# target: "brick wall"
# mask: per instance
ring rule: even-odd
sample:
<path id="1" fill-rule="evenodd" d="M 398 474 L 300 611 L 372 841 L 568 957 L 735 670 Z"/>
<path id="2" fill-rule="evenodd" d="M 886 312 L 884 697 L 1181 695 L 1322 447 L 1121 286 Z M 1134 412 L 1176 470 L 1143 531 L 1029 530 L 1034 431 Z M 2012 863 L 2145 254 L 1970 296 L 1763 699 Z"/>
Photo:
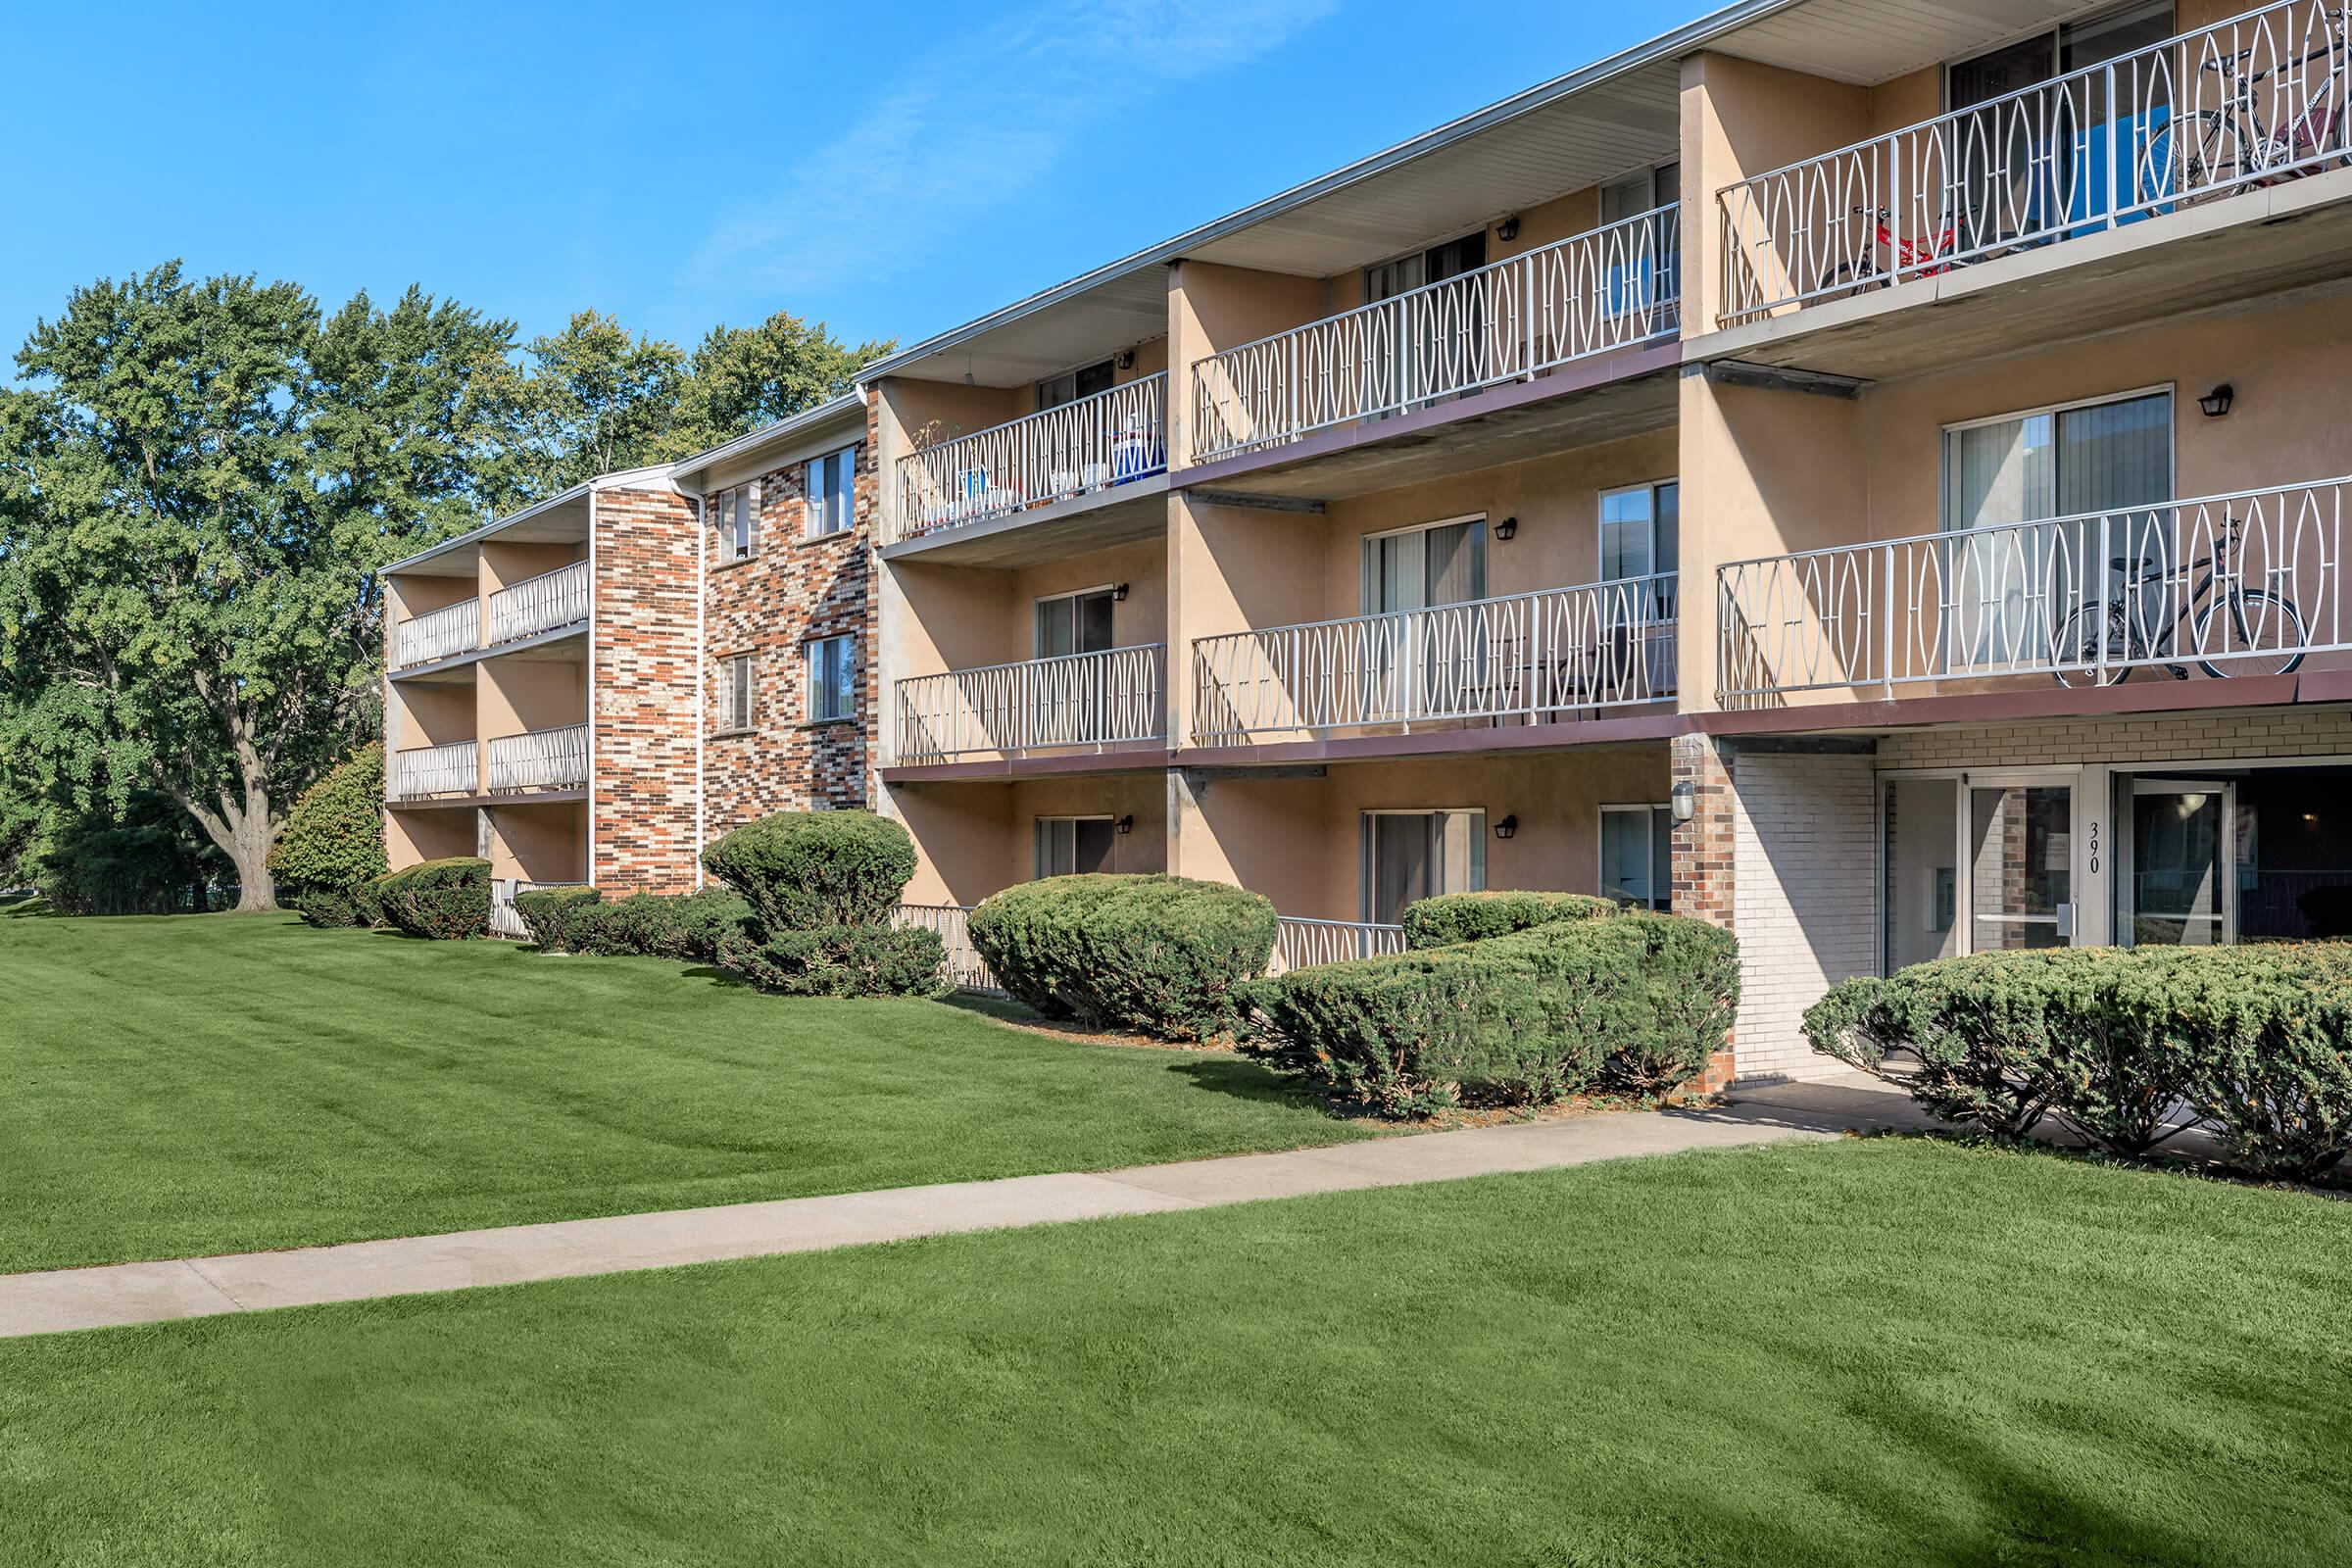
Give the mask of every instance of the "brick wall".
<path id="1" fill-rule="evenodd" d="M 2352 755 L 2352 715 L 2341 710 L 2290 707 L 2212 714 L 2154 716 L 1900 732 L 1881 738 L 1877 762 L 1880 768 L 2016 767 Z"/>
<path id="2" fill-rule="evenodd" d="M 1742 1079 L 1805 1075 L 1837 1068 L 1807 1046 L 1798 1028 L 1803 1010 L 1839 980 L 1875 972 L 1877 964 L 1875 760 L 1871 756 L 1748 753 L 1734 756 L 1734 900 L 1742 959 L 1742 995 L 1736 1034 L 1738 1075 Z"/>
<path id="3" fill-rule="evenodd" d="M 696 626 L 700 578 L 694 507 L 689 499 L 668 493 L 614 489 L 595 495 L 593 652 L 593 879 L 598 886 L 624 891 L 681 891 L 693 886 L 696 808 Z"/>
<path id="4" fill-rule="evenodd" d="M 1690 785 L 1694 809 L 1690 821 L 1676 823 L 1670 841 L 1670 900 L 1672 910 L 1739 931 L 1735 898 L 1735 805 L 1732 780 L 1720 743 L 1699 734 L 1676 737 L 1669 748 L 1672 786 Z M 1695 1086 L 1703 1092 L 1719 1092 L 1731 1083 L 1737 1065 L 1739 1034 L 1735 1027 L 1733 1050 L 1719 1054 Z"/>
<path id="5" fill-rule="evenodd" d="M 853 526 L 844 532 L 808 539 L 805 465 L 795 464 L 761 475 L 755 555 L 736 563 L 731 535 L 721 538 L 717 518 L 710 534 L 706 632 L 708 659 L 701 708 L 705 726 L 706 835 L 710 839 L 776 810 L 869 806 L 871 744 L 883 695 L 876 690 L 871 547 L 879 501 L 873 407 L 869 404 L 867 430 L 857 460 Z M 804 645 L 811 640 L 845 634 L 857 638 L 855 707 L 848 721 L 810 723 Z M 729 734 L 722 684 L 728 657 L 749 654 L 754 662 L 752 729 Z"/>

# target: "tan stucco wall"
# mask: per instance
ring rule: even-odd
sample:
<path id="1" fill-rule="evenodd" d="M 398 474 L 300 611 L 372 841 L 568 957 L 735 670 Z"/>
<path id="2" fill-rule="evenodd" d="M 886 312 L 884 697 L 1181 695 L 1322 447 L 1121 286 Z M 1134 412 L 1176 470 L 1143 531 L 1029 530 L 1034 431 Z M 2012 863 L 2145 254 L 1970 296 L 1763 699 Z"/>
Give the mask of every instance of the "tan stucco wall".
<path id="1" fill-rule="evenodd" d="M 584 803 L 548 803 L 523 806 L 499 806 L 492 809 L 492 876 L 543 882 L 584 880 L 586 875 L 586 822 Z"/>
<path id="2" fill-rule="evenodd" d="M 587 668 L 585 660 L 552 661 L 509 657 L 484 660 L 477 667 L 476 733 L 484 739 L 584 723 L 587 717 Z"/>
<path id="3" fill-rule="evenodd" d="M 1015 783 L 900 786 L 892 791 L 892 806 L 915 841 L 919 867 L 904 898 L 907 903 L 971 905 L 1014 883 L 1031 880 L 1034 870 L 1034 819 L 1040 816 L 1133 816 L 1132 832 L 1113 837 L 1113 869 L 1120 872 L 1154 872 L 1166 869 L 1162 774 L 1147 773 L 1026 780 Z"/>
<path id="4" fill-rule="evenodd" d="M 471 682 L 433 682 L 396 681 L 390 683 L 391 733 L 396 751 L 449 744 L 475 737 L 475 684 Z"/>
<path id="5" fill-rule="evenodd" d="M 385 812 L 387 867 L 396 871 L 423 860 L 472 855 L 476 848 L 477 813 L 472 808 L 409 809 L 394 808 Z"/>
<path id="6" fill-rule="evenodd" d="M 1663 803 L 1669 786 L 1666 750 L 1661 746 L 1538 756 L 1416 760 L 1333 765 L 1325 778 L 1221 776 L 1190 783 L 1221 877 L 1266 894 L 1286 916 L 1349 920 L 1361 918 L 1360 813 L 1367 809 L 1474 808 L 1487 812 L 1486 863 L 1488 887 L 1593 892 L 1598 878 L 1598 808 L 1603 805 Z M 1493 827 L 1506 815 L 1517 816 L 1517 831 L 1510 841 L 1494 838 Z M 1209 854 L 1195 853 L 1195 864 L 1213 863 Z"/>
<path id="7" fill-rule="evenodd" d="M 504 588 L 586 558 L 586 543 L 511 543 L 493 539 L 481 545 L 481 593 L 485 599 Z"/>

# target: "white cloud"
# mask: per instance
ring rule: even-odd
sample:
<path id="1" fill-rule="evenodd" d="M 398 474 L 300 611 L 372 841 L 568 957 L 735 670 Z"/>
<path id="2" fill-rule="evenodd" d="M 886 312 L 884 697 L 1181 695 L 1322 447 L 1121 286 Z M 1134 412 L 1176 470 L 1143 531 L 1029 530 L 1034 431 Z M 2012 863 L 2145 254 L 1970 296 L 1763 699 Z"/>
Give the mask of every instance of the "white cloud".
<path id="1" fill-rule="evenodd" d="M 686 264 L 684 282 L 695 287 L 757 285 L 781 292 L 816 290 L 848 278 L 889 275 L 919 260 L 925 239 L 952 253 L 960 222 L 1007 204 L 1051 170 L 1065 146 L 1115 120 L 1136 123 L 1138 107 L 1173 85 L 1231 69 L 1278 46 L 1336 8 L 1340 0 L 1057 0 L 1050 5 L 941 40 L 916 54 L 851 124 L 802 150 L 765 194 L 723 214 Z M 1140 173 L 1166 170 L 1182 160 L 1182 121 L 1163 116 L 1143 121 L 1133 161 Z M 1087 193 L 1073 190 L 1067 200 L 1073 218 L 1087 211 Z"/>

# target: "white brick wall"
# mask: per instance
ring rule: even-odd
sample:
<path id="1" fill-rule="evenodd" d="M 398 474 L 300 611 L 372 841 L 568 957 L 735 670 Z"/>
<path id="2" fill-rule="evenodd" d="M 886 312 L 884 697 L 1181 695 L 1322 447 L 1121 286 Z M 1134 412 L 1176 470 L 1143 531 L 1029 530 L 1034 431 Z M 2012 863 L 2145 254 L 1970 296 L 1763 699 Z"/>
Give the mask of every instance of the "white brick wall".
<path id="1" fill-rule="evenodd" d="M 1735 822 L 1735 917 L 1742 960 L 1742 998 L 1734 1041 L 1739 1078 L 1804 1076 L 1838 1069 L 1837 1064 L 1809 1050 L 1798 1028 L 1802 1012 L 1834 983 L 1876 968 L 1875 760 L 1872 757 L 1738 753 L 1732 761 L 1737 803 Z"/>

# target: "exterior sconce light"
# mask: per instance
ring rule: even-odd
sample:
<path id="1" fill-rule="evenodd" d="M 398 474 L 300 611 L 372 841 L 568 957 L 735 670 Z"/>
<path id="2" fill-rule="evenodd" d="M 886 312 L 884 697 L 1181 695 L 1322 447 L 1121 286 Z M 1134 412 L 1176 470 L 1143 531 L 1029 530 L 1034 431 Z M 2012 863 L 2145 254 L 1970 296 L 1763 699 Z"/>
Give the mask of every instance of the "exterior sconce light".
<path id="1" fill-rule="evenodd" d="M 1119 370 L 1133 370 L 1135 363 L 1135 353 L 1131 350 L 1119 352 L 1114 358 L 1114 368 Z"/>
<path id="2" fill-rule="evenodd" d="M 2233 403 L 2234 393 L 2232 384 L 2223 382 L 2198 399 L 2199 408 L 2207 417 L 2221 417 L 2229 413 Z"/>
<path id="3" fill-rule="evenodd" d="M 1520 220 L 1516 214 L 1503 219 L 1497 223 L 1495 231 L 1498 239 L 1504 242 L 1515 240 L 1520 232 Z"/>
<path id="4" fill-rule="evenodd" d="M 1132 832 L 1134 824 L 1134 818 L 1131 813 L 1118 818 L 1114 824 L 1114 832 L 1119 835 L 1126 835 Z"/>
<path id="5" fill-rule="evenodd" d="M 1121 582 L 1114 585 L 1111 590 L 1111 596 L 1114 602 L 1125 602 L 1129 596 L 1129 583 Z"/>
<path id="6" fill-rule="evenodd" d="M 1517 828 L 1517 820 L 1515 814 L 1508 814 L 1495 823 L 1494 829 L 1496 839 L 1508 840 L 1514 836 Z"/>
<path id="7" fill-rule="evenodd" d="M 1677 781 L 1670 790 L 1670 809 L 1673 820 L 1679 823 L 1691 821 L 1695 813 L 1695 787 L 1690 781 Z"/>
<path id="8" fill-rule="evenodd" d="M 1494 530 L 1494 536 L 1498 541 L 1508 541 L 1515 537 L 1518 527 L 1518 522 L 1515 516 L 1507 516 L 1496 523 Z"/>

